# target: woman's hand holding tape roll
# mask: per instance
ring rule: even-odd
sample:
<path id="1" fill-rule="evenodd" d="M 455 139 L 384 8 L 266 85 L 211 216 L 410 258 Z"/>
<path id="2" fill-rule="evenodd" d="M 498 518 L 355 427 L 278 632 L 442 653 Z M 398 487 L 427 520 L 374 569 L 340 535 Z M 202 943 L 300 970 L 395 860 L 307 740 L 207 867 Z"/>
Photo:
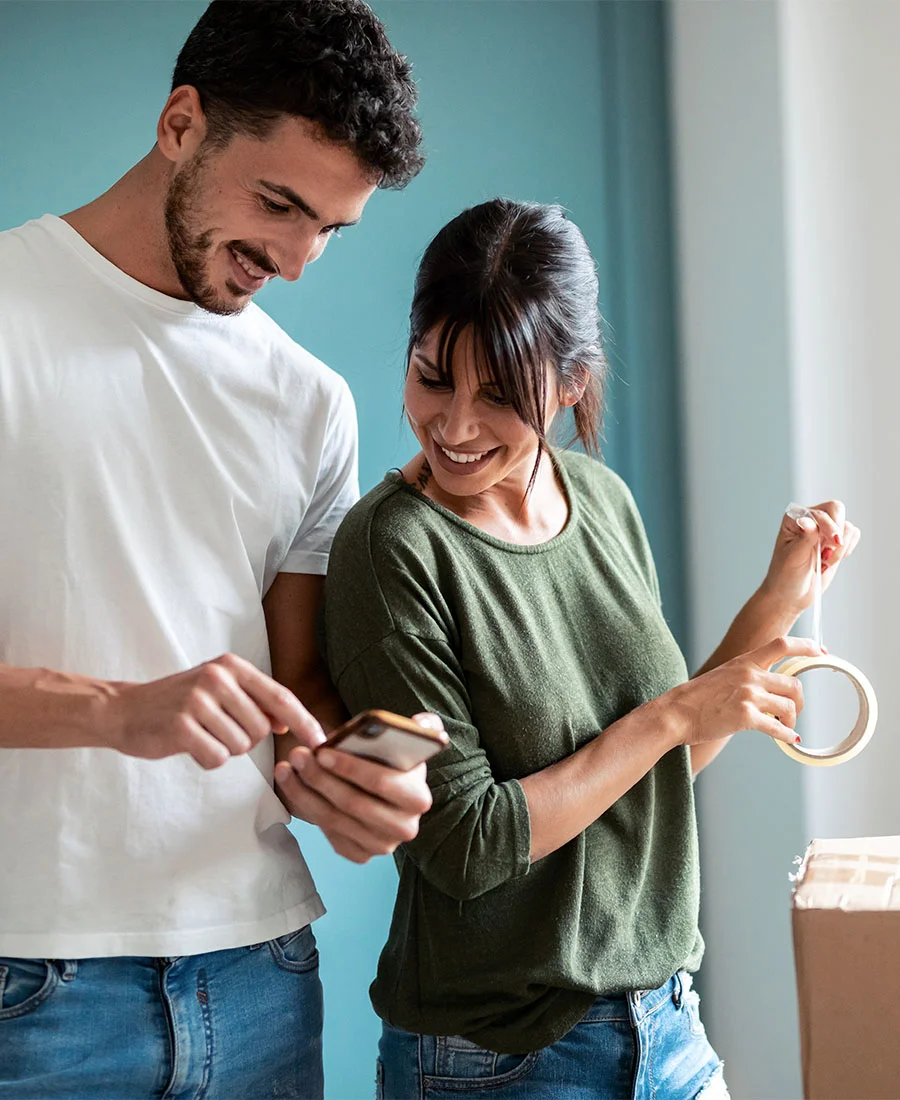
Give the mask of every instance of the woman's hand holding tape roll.
<path id="1" fill-rule="evenodd" d="M 861 537 L 859 529 L 845 519 L 845 508 L 841 501 L 832 500 L 811 507 L 799 518 L 787 513 L 783 516 L 767 574 L 760 588 L 760 595 L 783 609 L 784 616 L 792 621 L 812 605 L 815 595 L 815 556 L 817 548 L 821 550 L 822 572 L 821 579 L 823 592 L 830 585 L 842 561 L 852 553 Z"/>
<path id="2" fill-rule="evenodd" d="M 718 741 L 742 730 L 756 729 L 779 741 L 792 745 L 797 741 L 794 731 L 798 715 L 803 706 L 803 689 L 798 679 L 770 671 L 771 666 L 787 657 L 820 656 L 822 649 L 808 638 L 779 637 L 750 652 L 733 658 L 697 676 L 662 696 L 658 701 L 667 703 L 676 715 L 681 745 L 696 746 Z"/>
<path id="3" fill-rule="evenodd" d="M 742 655 L 752 658 L 761 652 L 763 656 L 754 663 L 761 669 L 774 639 L 788 635 L 801 613 L 814 605 L 821 607 L 815 596 L 830 585 L 841 563 L 855 548 L 861 535 L 857 527 L 846 520 L 843 502 L 831 500 L 811 507 L 794 506 L 783 516 L 765 578 L 735 618 L 722 641 L 694 678 L 698 682 L 708 673 L 724 668 Z M 794 751 L 795 743 L 781 717 L 785 707 L 780 710 L 770 704 L 759 709 L 761 717 L 745 728 L 760 728 Z M 695 775 L 710 763 L 727 742 L 731 734 L 723 734 L 717 739 L 693 741 L 691 750 L 692 766 Z M 784 651 L 769 664 L 785 657 L 817 656 L 825 651 L 817 647 L 821 639 L 818 614 L 814 614 L 815 648 Z M 822 573 L 815 569 L 821 553 Z M 814 644 L 801 639 L 800 646 Z M 772 722 L 774 714 L 781 730 Z M 782 676 L 782 680 L 796 679 Z"/>

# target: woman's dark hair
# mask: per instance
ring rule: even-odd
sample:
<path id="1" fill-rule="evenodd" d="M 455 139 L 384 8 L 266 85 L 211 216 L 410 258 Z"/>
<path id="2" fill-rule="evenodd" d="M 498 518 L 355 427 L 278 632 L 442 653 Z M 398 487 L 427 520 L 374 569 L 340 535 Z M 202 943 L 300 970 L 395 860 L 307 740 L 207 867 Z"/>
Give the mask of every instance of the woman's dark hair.
<path id="1" fill-rule="evenodd" d="M 408 61 L 392 49 L 381 23 L 362 0 L 213 0 L 190 34 L 177 59 L 171 88 L 188 85 L 196 88 L 208 122 L 210 143 L 223 147 L 237 132 L 264 139 L 285 115 L 300 116 L 319 124 L 329 140 L 349 146 L 385 188 L 402 188 L 421 168 L 425 160 L 419 151 L 422 130 L 412 112 L 418 97 Z"/>
<path id="2" fill-rule="evenodd" d="M 436 366 L 441 380 L 452 385 L 452 359 L 459 338 L 470 331 L 473 338 L 479 379 L 491 382 L 523 421 L 537 433 L 541 453 L 547 446 L 545 415 L 548 364 L 555 370 L 559 389 L 573 391 L 583 385 L 583 393 L 573 408 L 575 435 L 587 452 L 597 454 L 607 364 L 602 348 L 596 267 L 582 233 L 561 207 L 498 198 L 465 210 L 442 229 L 427 247 L 418 271 L 411 310 L 408 355 L 435 329 L 440 330 Z"/>

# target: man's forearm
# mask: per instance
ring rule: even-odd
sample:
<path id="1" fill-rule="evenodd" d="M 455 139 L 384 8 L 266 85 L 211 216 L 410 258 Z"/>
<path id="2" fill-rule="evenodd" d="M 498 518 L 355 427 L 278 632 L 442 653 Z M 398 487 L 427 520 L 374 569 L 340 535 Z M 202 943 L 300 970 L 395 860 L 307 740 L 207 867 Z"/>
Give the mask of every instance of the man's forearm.
<path id="1" fill-rule="evenodd" d="M 344 722 L 348 716 L 345 708 L 325 669 L 322 665 L 313 675 L 302 678 L 294 677 L 290 683 L 280 681 L 293 692 L 320 723 L 324 732 L 328 734 Z M 308 743 L 301 741 L 288 731 L 275 737 L 275 761 L 286 760 L 293 747 Z"/>
<path id="2" fill-rule="evenodd" d="M 265 597 L 263 603 L 268 637 L 273 678 L 293 693 L 319 722 L 326 734 L 346 720 L 346 713 L 316 644 L 316 621 L 324 590 L 324 576 L 311 574 L 279 573 Z M 275 738 L 275 761 L 286 760 L 291 750 L 299 744 L 309 746 L 309 741 L 299 741 L 288 732 Z"/>
<path id="3" fill-rule="evenodd" d="M 109 745 L 108 716 L 111 701 L 116 697 L 118 687 L 115 683 L 39 668 L 22 668 L 0 665 L 0 748 L 57 748 L 102 747 Z"/>

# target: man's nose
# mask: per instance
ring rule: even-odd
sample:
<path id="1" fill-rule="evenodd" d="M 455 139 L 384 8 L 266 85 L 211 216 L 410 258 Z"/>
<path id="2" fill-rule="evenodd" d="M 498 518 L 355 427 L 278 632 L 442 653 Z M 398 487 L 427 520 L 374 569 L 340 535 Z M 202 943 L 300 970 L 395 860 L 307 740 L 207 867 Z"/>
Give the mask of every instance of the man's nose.
<path id="1" fill-rule="evenodd" d="M 306 265 L 314 261 L 321 254 L 325 242 L 318 233 L 303 232 L 294 239 L 285 242 L 280 250 L 278 261 L 279 271 L 282 278 L 290 282 L 298 280 L 301 276 Z"/>

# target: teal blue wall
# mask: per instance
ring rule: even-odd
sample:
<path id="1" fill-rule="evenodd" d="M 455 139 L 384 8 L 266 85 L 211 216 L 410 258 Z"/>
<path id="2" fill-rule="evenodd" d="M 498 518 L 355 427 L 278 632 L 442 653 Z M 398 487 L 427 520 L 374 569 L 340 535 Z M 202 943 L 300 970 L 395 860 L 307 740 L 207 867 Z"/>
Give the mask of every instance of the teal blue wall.
<path id="1" fill-rule="evenodd" d="M 630 481 L 642 508 L 658 559 L 668 616 L 679 635 L 684 632 L 675 371 L 673 348 L 662 10 L 657 2 L 554 0 L 375 0 L 395 45 L 414 60 L 430 161 L 406 192 L 375 195 L 360 226 L 345 232 L 297 285 L 272 285 L 259 300 L 289 332 L 348 379 L 357 398 L 361 431 L 361 476 L 364 490 L 411 454 L 412 441 L 399 416 L 406 313 L 417 258 L 436 229 L 465 206 L 499 194 L 565 204 L 583 230 L 597 257 L 614 374 L 604 448 L 608 461 Z M 205 5 L 188 0 L 112 0 L 0 3 L 0 229 L 48 211 L 61 213 L 94 197 L 150 148 L 176 50 Z M 330 912 L 318 925 L 327 995 L 326 1053 L 330 1100 L 370 1096 L 376 1024 L 364 993 L 386 928 L 395 875 L 388 860 L 360 869 L 338 861 L 311 829 L 298 829 Z"/>

